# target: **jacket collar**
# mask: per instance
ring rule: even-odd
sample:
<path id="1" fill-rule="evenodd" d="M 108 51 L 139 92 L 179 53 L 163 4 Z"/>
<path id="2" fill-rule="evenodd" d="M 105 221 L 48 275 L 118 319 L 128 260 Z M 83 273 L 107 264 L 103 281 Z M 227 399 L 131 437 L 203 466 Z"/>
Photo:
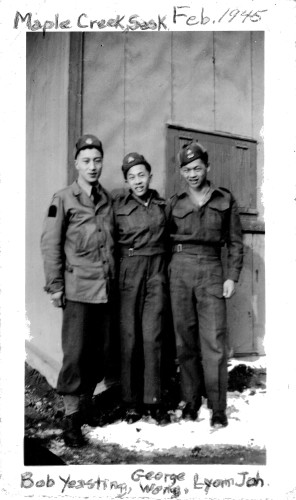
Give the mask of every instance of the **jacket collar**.
<path id="1" fill-rule="evenodd" d="M 82 192 L 86 192 L 83 189 L 76 180 L 71 185 L 73 192 L 73 194 L 76 196 L 80 195 Z M 98 193 L 101 193 L 107 195 L 107 193 L 106 191 L 100 183 L 98 183 L 96 187 L 97 187 Z"/>
<path id="2" fill-rule="evenodd" d="M 160 197 L 158 192 L 157 191 L 153 189 L 149 189 L 148 191 L 149 195 L 150 195 L 148 199 L 150 205 L 150 202 L 154 202 L 157 204 L 163 204 L 164 200 Z M 125 196 L 124 199 L 124 204 L 126 204 L 131 201 L 137 204 L 145 204 L 138 198 L 136 198 L 131 190 L 129 190 Z"/>
<path id="3" fill-rule="evenodd" d="M 88 205 L 93 206 L 92 202 L 90 198 L 87 194 L 81 187 L 78 183 L 76 179 L 71 185 L 74 196 L 83 198 L 83 200 L 87 203 L 87 207 Z M 99 182 L 97 188 L 98 192 L 102 197 L 102 199 L 97 206 L 97 208 L 107 202 L 109 198 L 109 196 L 107 192 L 102 186 Z"/>
<path id="4" fill-rule="evenodd" d="M 211 181 L 208 181 L 210 187 L 209 198 L 211 198 L 214 193 L 224 197 L 225 195 L 225 191 L 224 193 L 222 189 L 216 187 Z M 177 192 L 177 197 L 179 198 L 183 198 L 187 196 L 189 196 L 189 188 L 186 187 L 185 189 L 181 189 L 178 191 Z"/>
<path id="5" fill-rule="evenodd" d="M 73 191 L 73 194 L 76 196 L 80 195 L 82 193 L 82 189 L 78 183 L 76 179 L 72 184 L 71 186 Z"/>

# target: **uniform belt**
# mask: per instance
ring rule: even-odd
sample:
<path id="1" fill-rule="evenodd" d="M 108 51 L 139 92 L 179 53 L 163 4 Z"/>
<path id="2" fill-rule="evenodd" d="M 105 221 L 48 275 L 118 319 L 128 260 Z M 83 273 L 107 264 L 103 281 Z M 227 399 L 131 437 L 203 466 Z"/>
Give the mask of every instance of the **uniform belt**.
<path id="1" fill-rule="evenodd" d="M 158 247 L 144 247 L 139 249 L 135 249 L 132 247 L 128 248 L 123 246 L 120 250 L 120 255 L 123 256 L 130 256 L 128 257 L 137 256 L 150 256 L 154 255 L 163 254 L 165 253 L 165 248 L 160 246 Z"/>
<path id="2" fill-rule="evenodd" d="M 220 246 L 210 245 L 182 243 L 181 243 L 174 245 L 172 249 L 174 253 L 181 253 L 181 252 L 189 254 L 198 255 L 209 255 L 220 256 L 221 252 L 221 248 Z"/>

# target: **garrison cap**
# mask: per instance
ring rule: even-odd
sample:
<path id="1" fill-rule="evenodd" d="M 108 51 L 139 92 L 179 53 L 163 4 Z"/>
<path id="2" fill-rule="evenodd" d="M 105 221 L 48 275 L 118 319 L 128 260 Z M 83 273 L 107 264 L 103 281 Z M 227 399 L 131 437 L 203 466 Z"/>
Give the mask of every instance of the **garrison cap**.
<path id="1" fill-rule="evenodd" d="M 103 149 L 101 141 L 95 136 L 91 134 L 85 134 L 79 138 L 76 144 L 75 154 L 75 158 L 76 160 L 78 154 L 81 150 L 90 148 L 94 148 L 101 152 L 101 153 L 103 157 Z"/>
<path id="2" fill-rule="evenodd" d="M 196 141 L 193 141 L 189 144 L 184 145 L 182 149 L 179 152 L 178 156 L 180 164 L 180 168 L 181 167 L 197 159 L 201 159 L 207 166 L 208 162 L 208 154 L 205 148 L 201 144 Z"/>
<path id="3" fill-rule="evenodd" d="M 144 157 L 144 156 L 135 152 L 133 152 L 126 155 L 123 160 L 122 169 L 125 178 L 126 178 L 128 170 L 134 166 L 142 164 L 145 165 L 148 171 L 151 172 L 151 167 Z"/>

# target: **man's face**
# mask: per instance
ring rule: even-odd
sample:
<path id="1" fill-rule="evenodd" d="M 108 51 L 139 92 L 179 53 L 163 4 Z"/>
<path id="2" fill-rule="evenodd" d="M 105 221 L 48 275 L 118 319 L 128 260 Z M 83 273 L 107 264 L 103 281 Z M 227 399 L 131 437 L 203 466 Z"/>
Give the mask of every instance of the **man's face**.
<path id="1" fill-rule="evenodd" d="M 151 179 L 152 175 L 148 171 L 145 165 L 141 164 L 140 165 L 136 165 L 132 167 L 128 170 L 126 180 L 130 187 L 132 191 L 136 196 L 140 197 L 144 196 L 147 192 Z"/>
<path id="2" fill-rule="evenodd" d="M 207 175 L 209 170 L 209 166 L 208 166 L 199 158 L 195 160 L 184 166 L 180 170 L 182 176 L 185 180 L 188 186 L 195 190 L 199 190 L 203 188 L 206 183 L 207 179 Z"/>
<path id="3" fill-rule="evenodd" d="M 75 166 L 78 172 L 78 178 L 82 179 L 85 182 L 90 185 L 95 185 L 100 177 L 102 171 L 103 163 L 103 158 L 101 152 L 94 148 L 88 148 L 80 151 L 75 161 Z"/>

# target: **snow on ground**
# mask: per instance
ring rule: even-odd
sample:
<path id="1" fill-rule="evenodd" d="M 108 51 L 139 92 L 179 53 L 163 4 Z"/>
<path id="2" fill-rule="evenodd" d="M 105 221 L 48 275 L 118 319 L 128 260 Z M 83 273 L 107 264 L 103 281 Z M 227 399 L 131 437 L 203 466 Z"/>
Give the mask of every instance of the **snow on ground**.
<path id="1" fill-rule="evenodd" d="M 265 372 L 267 368 L 266 363 L 266 357 L 264 356 L 260 356 L 256 359 L 255 360 L 253 356 L 248 357 L 238 358 L 230 358 L 228 361 L 228 371 L 231 371 L 235 366 L 242 365 L 242 364 L 248 367 L 259 370 L 265 370 Z"/>
<path id="2" fill-rule="evenodd" d="M 153 419 L 143 419 L 133 424 L 128 424 L 122 420 L 104 427 L 92 428 L 85 426 L 88 439 L 94 442 L 99 441 L 106 444 L 116 444 L 127 449 L 139 452 L 154 452 L 171 453 L 183 455 L 185 450 L 191 450 L 202 445 L 231 445 L 265 448 L 265 420 L 264 416 L 266 404 L 265 397 L 265 390 L 248 389 L 242 393 L 236 392 L 228 392 L 228 405 L 227 412 L 229 424 L 226 428 L 214 429 L 210 426 L 210 419 L 211 413 L 204 402 L 199 412 L 198 418 L 195 422 L 181 420 L 181 409 L 171 413 L 172 423 L 165 426 L 158 426 Z"/>

